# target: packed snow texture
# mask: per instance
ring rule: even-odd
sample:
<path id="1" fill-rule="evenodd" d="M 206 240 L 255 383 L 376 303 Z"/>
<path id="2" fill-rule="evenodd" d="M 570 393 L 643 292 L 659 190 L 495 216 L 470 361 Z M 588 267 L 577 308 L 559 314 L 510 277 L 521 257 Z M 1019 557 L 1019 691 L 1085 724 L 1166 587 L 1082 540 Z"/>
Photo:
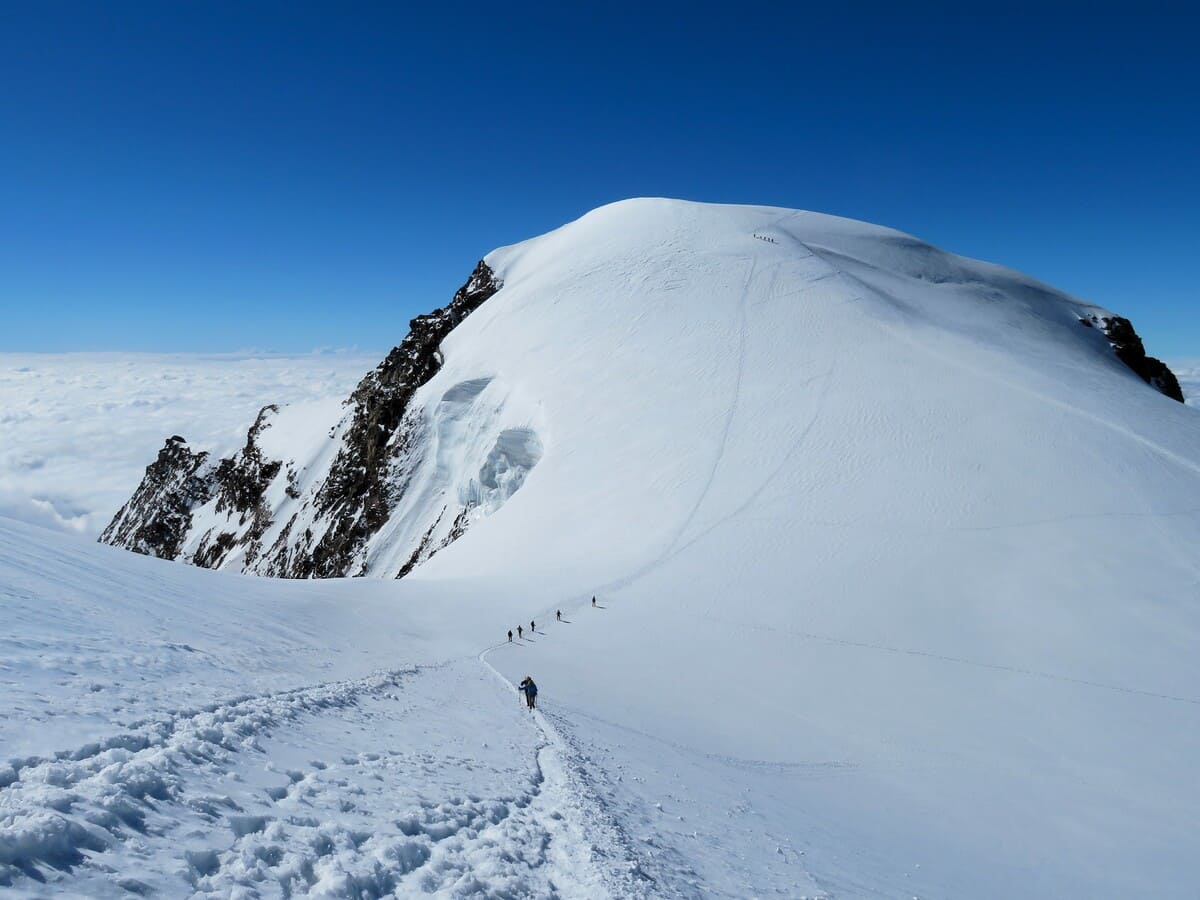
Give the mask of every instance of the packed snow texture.
<path id="1" fill-rule="evenodd" d="M 247 425 L 267 401 L 286 403 L 333 397 L 341 400 L 379 356 L 356 351 L 292 355 L 226 355 L 92 353 L 44 354 L 0 353 L 0 505 L 0 514 L 87 536 L 96 537 L 130 495 L 167 436 L 180 434 L 198 446 L 225 452 L 243 444 Z"/>
<path id="2" fill-rule="evenodd" d="M 463 408 L 491 390 L 518 401 L 496 464 L 477 490 L 508 492 L 503 507 L 404 578 L 285 583 L 175 565 L 10 525 L 0 526 L 0 591 L 10 625 L 0 642 L 2 702 L 20 713 L 0 724 L 10 772 L 0 778 L 0 864 L 16 892 L 137 890 L 386 895 L 949 898 L 1195 896 L 1200 794 L 1193 763 L 1200 738 L 1200 565 L 1200 417 L 1141 382 L 1080 319 L 1096 308 L 1007 269 L 956 257 L 887 229 L 810 213 L 641 199 L 602 208 L 553 233 L 486 257 L 505 285 L 443 342 L 445 365 L 417 397 L 453 464 L 456 442 L 484 433 Z M 542 713 L 528 715 L 490 667 L 512 682 L 534 675 Z M 476 490 L 452 464 L 443 489 Z"/>
<path id="3" fill-rule="evenodd" d="M 581 781 L 575 755 L 540 718 L 521 710 L 509 685 L 477 657 L 478 630 L 447 631 L 436 609 L 410 610 L 389 584 L 336 582 L 284 583 L 226 576 L 128 554 L 0 518 L 0 599 L 11 627 L 0 636 L 0 691 L 7 713 L 0 721 L 0 891 L 17 896 L 76 895 L 406 897 L 415 895 L 592 898 L 650 896 L 624 833 Z"/>

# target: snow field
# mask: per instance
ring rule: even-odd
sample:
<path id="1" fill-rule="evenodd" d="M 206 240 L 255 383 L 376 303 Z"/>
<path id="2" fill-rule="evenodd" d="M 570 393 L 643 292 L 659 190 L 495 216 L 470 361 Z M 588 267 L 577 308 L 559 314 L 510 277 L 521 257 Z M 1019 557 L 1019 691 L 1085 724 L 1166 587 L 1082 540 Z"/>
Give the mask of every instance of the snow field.
<path id="1" fill-rule="evenodd" d="M 222 897 L 240 895 L 362 897 L 400 896 L 593 898 L 650 896 L 636 862 L 625 859 L 611 824 L 588 798 L 539 720 L 518 707 L 512 692 L 471 660 L 443 666 L 411 669 L 233 702 L 128 733 L 102 747 L 92 745 L 45 760 L 28 760 L 0 792 L 0 882 L 17 895 L 37 896 L 48 886 L 100 896 L 122 892 Z"/>
<path id="2" fill-rule="evenodd" d="M 1200 832 L 1193 749 L 1200 740 L 1200 566 L 1200 419 L 1143 384 L 1080 319 L 1096 309 L 1015 272 L 953 256 L 887 229 L 797 211 L 642 200 L 608 206 L 544 237 L 488 255 L 505 286 L 444 341 L 445 366 L 418 394 L 422 421 L 447 438 L 419 486 L 449 493 L 495 484 L 504 506 L 404 578 L 281 584 L 138 559 L 0 524 L 0 596 L 14 628 L 0 637 L 0 688 L 20 718 L 0 721 L 0 741 L 21 771 L 4 825 L 48 835 L 35 873 L 65 891 L 128 879 L 218 893 L 439 894 L 696 897 L 1193 898 L 1200 870 L 1189 836 Z M 170 800 L 132 797 L 147 829 L 104 825 L 97 771 L 58 755 L 191 711 L 414 668 L 419 671 L 346 703 L 299 711 L 200 746 L 218 762 L 167 757 L 159 777 Z M 511 682 L 534 675 L 543 712 L 533 717 L 476 661 L 479 651 L 535 617 L 539 632 L 485 656 Z M 530 443 L 495 440 L 522 427 L 536 433 L 541 454 L 507 495 Z M 49 864 L 65 843 L 83 857 L 68 870 Z M 17 891 L 45 891 L 22 869 L 9 874 Z M 478 478 L 499 443 L 507 463 Z M 86 775 L 61 787 L 55 764 Z M 187 836 L 181 854 L 155 835 Z M 378 559 L 405 553 L 380 538 Z"/>

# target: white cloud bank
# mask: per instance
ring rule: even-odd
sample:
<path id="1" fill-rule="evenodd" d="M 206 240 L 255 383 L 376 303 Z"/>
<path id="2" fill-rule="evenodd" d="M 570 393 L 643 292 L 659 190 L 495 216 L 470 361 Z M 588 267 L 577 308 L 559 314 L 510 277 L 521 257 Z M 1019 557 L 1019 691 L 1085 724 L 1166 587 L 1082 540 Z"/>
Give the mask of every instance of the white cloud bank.
<path id="1" fill-rule="evenodd" d="M 1168 365 L 1176 375 L 1180 383 L 1185 399 L 1189 405 L 1200 405 L 1200 358 L 1191 358 L 1171 361 L 1167 361 Z"/>
<path id="2" fill-rule="evenodd" d="M 263 404 L 346 396 L 358 380 L 383 357 L 383 353 L 356 351 L 300 355 L 71 353 L 65 354 L 0 353 L 0 515 L 86 536 L 97 536 L 131 493 L 168 435 L 181 434 L 195 447 L 225 452 L 243 443 L 246 430 Z"/>

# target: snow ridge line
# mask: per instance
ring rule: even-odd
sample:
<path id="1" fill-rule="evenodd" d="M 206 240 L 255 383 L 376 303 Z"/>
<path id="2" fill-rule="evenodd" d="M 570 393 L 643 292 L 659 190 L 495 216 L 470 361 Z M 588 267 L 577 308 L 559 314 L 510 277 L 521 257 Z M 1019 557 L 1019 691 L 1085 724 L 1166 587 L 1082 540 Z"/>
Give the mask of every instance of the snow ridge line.
<path id="1" fill-rule="evenodd" d="M 1200 474 L 1200 466 L 1172 450 L 1129 428 L 1083 408 L 1061 401 L 1034 388 L 1002 377 L 995 371 L 947 354 L 917 340 L 881 320 L 867 319 L 870 323 L 890 336 L 945 364 L 967 371 L 985 380 L 1008 387 L 1134 441 L 1172 463 L 1194 474 Z M 890 298 L 858 276 L 848 272 L 829 258 L 830 250 L 802 241 L 798 241 L 833 271 L 878 299 L 890 302 Z"/>
<path id="2" fill-rule="evenodd" d="M 43 868 L 68 871 L 86 860 L 84 851 L 101 852 L 145 829 L 150 801 L 177 801 L 183 793 L 183 771 L 188 763 L 209 762 L 244 749 L 260 749 L 256 738 L 273 727 L 309 712 L 354 705 L 361 694 L 396 686 L 420 666 L 376 673 L 361 679 L 338 681 L 265 694 L 211 707 L 194 714 L 167 719 L 144 730 L 62 753 L 54 760 L 36 760 L 6 771 L 7 786 L 0 794 L 0 886 L 9 886 L 21 875 L 44 882 Z"/>
<path id="3" fill-rule="evenodd" d="M 572 873 L 578 881 L 578 894 L 564 889 L 562 896 L 577 896 L 584 900 L 599 900 L 598 890 L 610 898 L 646 898 L 664 896 L 652 877 L 645 872 L 628 838 L 589 788 L 569 745 L 539 710 L 532 710 L 532 720 L 543 736 L 535 761 L 539 782 L 534 804 L 542 807 L 534 811 L 552 839 L 548 851 L 561 871 Z M 485 657 L 504 644 L 497 644 L 482 651 L 477 658 L 507 689 L 513 686 Z"/>

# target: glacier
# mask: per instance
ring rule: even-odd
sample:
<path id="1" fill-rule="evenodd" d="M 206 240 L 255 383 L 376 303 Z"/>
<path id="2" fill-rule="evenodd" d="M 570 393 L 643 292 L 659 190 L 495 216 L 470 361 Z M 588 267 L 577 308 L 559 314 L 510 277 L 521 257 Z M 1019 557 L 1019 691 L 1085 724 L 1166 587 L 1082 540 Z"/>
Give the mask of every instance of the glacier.
<path id="1" fill-rule="evenodd" d="M 208 571 L 6 524 L 0 530 L 0 587 L 12 627 L 0 643 L 6 704 L 19 711 L 0 732 L 11 772 L 0 779 L 0 863 L 12 891 L 149 889 L 170 892 L 405 896 L 1188 897 L 1199 873 L 1190 845 L 1199 806 L 1191 752 L 1200 736 L 1200 610 L 1196 607 L 1200 422 L 1157 371 L 1117 355 L 1132 343 L 1118 315 L 1008 269 L 956 256 L 889 229 L 812 212 L 646 199 L 607 205 L 554 232 L 486 255 L 460 295 L 489 294 L 439 337 L 402 406 L 371 439 L 379 479 L 333 498 L 353 513 L 343 527 L 319 505 L 363 407 L 354 401 L 282 405 L 264 412 L 217 494 L 187 508 L 178 557 L 190 561 L 230 533 Z M 326 533 L 375 517 L 336 566 L 322 569 L 307 554 Z M 532 673 L 541 688 L 537 716 L 521 711 L 510 685 Z M 533 619 L 538 629 L 510 645 L 504 633 Z M 213 478 L 221 463 L 206 457 L 193 472 Z M 154 516 L 154 494 L 129 533 Z"/>

